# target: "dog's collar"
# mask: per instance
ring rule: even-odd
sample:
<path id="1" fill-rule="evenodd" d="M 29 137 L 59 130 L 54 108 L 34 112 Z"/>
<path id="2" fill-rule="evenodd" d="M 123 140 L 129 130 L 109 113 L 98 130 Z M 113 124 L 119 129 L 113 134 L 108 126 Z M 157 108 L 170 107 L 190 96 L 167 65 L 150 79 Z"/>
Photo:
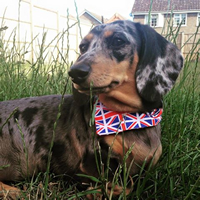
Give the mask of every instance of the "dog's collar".
<path id="1" fill-rule="evenodd" d="M 162 118 L 161 114 L 162 116 L 163 109 L 155 109 L 151 112 L 141 113 L 123 113 L 112 111 L 107 108 L 99 101 L 98 100 L 96 104 L 95 119 L 96 131 L 98 135 L 102 136 L 103 135 L 115 134 L 121 132 L 123 132 L 129 130 L 144 128 L 150 127 L 158 125 Z"/>

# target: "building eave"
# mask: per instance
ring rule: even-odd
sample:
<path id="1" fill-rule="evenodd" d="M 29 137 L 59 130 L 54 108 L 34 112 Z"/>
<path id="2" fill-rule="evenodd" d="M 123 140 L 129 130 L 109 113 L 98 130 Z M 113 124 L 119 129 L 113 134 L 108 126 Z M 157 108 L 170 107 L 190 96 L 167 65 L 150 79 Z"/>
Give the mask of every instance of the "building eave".
<path id="1" fill-rule="evenodd" d="M 176 10 L 172 11 L 151 11 L 151 14 L 158 14 L 159 13 L 163 14 L 178 13 L 200 13 L 200 10 L 189 10 L 191 11 L 185 10 Z M 133 12 L 130 14 L 135 15 L 146 15 L 150 13 L 148 12 L 144 12 L 146 11 L 142 12 Z"/>
<path id="2" fill-rule="evenodd" d="M 84 15 L 86 13 L 89 15 L 95 20 L 99 23 L 102 24 L 102 22 L 89 12 L 90 11 L 85 10 L 78 16 Z"/>

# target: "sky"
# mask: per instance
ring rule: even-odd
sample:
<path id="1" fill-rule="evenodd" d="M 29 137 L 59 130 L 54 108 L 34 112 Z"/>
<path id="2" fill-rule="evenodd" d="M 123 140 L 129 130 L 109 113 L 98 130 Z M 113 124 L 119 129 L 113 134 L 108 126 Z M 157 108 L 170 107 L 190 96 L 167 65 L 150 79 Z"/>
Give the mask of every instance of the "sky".
<path id="1" fill-rule="evenodd" d="M 76 0 L 79 15 L 84 9 L 86 9 L 91 12 L 93 12 L 106 18 L 111 18 L 116 12 L 128 19 L 130 19 L 129 15 L 131 11 L 134 1 L 135 0 Z M 32 0 L 40 4 L 44 4 L 43 6 L 51 8 L 56 8 L 62 12 L 63 13 L 67 12 L 66 11 L 68 7 L 69 9 L 69 13 L 75 16 L 76 16 L 75 8 L 74 4 L 74 0 Z"/>

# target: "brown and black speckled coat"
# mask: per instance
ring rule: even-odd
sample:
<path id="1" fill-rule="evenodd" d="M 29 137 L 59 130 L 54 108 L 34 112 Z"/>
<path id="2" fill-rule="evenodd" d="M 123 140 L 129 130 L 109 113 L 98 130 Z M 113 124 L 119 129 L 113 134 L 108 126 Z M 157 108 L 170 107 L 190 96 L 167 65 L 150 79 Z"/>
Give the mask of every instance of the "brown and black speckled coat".
<path id="1" fill-rule="evenodd" d="M 160 138 L 161 134 L 160 125 L 154 127 L 127 131 L 122 139 L 123 134 L 104 136 L 97 136 L 94 132 L 94 127 L 89 125 L 91 117 L 90 100 L 89 95 L 91 85 L 93 94 L 97 95 L 102 103 L 109 108 L 115 111 L 124 112 L 143 112 L 162 107 L 162 98 L 172 87 L 183 65 L 183 60 L 179 50 L 171 43 L 166 40 L 149 27 L 128 21 L 118 21 L 110 24 L 102 25 L 95 27 L 82 41 L 80 45 L 81 54 L 74 65 L 70 69 L 69 74 L 73 82 L 74 91 L 73 95 L 65 95 L 61 110 L 61 115 L 56 124 L 54 144 L 52 148 L 51 171 L 56 174 L 66 174 L 73 177 L 76 173 L 84 173 L 91 176 L 99 177 L 94 154 L 94 145 L 97 150 L 99 144 L 101 147 L 101 153 L 102 161 L 106 167 L 109 148 L 111 147 L 109 174 L 111 181 L 112 176 L 119 165 L 123 162 L 124 155 L 132 146 L 133 148 L 126 161 L 128 167 L 130 167 L 130 176 L 138 173 L 145 160 L 147 167 L 152 161 L 152 166 L 156 164 L 161 154 L 162 150 Z M 2 102 L 0 102 L 0 120 L 1 124 L 0 137 L 0 166 L 5 166 L 0 172 L 0 181 L 8 181 L 21 180 L 28 176 L 32 176 L 40 172 L 45 172 L 47 168 L 47 161 L 55 123 L 58 113 L 59 104 L 61 103 L 62 97 L 58 95 L 52 95 L 50 96 L 34 97 Z"/>

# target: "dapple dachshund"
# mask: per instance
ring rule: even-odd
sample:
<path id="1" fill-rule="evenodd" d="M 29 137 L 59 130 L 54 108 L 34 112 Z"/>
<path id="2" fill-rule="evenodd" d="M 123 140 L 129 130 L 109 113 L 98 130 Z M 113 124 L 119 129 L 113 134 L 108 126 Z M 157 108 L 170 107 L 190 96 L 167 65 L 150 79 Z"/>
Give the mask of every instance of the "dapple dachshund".
<path id="1" fill-rule="evenodd" d="M 47 167 L 49 153 L 54 132 L 54 137 L 51 156 L 50 171 L 56 174 L 65 174 L 72 177 L 76 177 L 76 174 L 84 174 L 90 176 L 99 177 L 98 162 L 104 165 L 104 170 L 108 169 L 108 181 L 111 182 L 116 170 L 123 164 L 125 155 L 127 156 L 126 161 L 126 166 L 130 171 L 130 177 L 138 173 L 142 167 L 154 166 L 158 161 L 162 153 L 160 124 L 153 126 L 128 130 L 108 135 L 98 135 L 93 133 L 96 131 L 95 121 L 91 120 L 94 110 L 97 100 L 109 110 L 120 113 L 146 113 L 156 109 L 162 109 L 162 98 L 173 86 L 183 65 L 183 59 L 180 52 L 175 45 L 169 42 L 150 27 L 149 26 L 124 20 L 96 26 L 83 39 L 80 45 L 80 55 L 77 60 L 71 67 L 68 73 L 73 83 L 73 94 L 62 97 L 61 95 L 53 95 L 37 97 L 32 97 L 15 100 L 5 101 L 0 103 L 0 123 L 1 127 L 0 134 L 0 184 L 1 196 L 10 190 L 19 190 L 2 183 L 2 181 L 19 181 L 37 174 L 37 173 L 46 171 Z M 114 195 L 120 194 L 120 186 L 114 191 Z M 59 105 L 61 105 L 61 112 L 58 120 Z M 78 177 L 84 179 L 79 181 L 86 181 L 84 177 Z M 100 149 L 101 153 L 97 151 L 94 149 Z M 56 121 L 56 128 L 53 126 Z M 109 159 L 109 167 L 107 165 Z"/>

